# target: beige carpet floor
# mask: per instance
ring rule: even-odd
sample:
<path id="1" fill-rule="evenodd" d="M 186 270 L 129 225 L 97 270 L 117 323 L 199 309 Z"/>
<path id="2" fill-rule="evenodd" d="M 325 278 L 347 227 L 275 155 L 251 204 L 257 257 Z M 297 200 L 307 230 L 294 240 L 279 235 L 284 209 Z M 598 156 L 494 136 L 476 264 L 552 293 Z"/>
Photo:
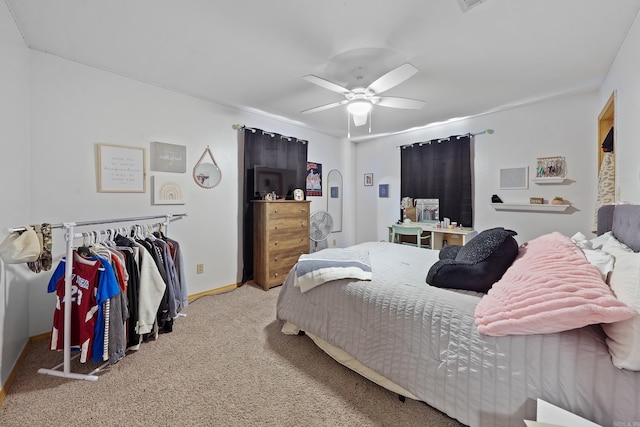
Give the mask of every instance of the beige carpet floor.
<path id="1" fill-rule="evenodd" d="M 407 399 L 403 404 L 398 397 L 337 363 L 323 352 L 307 336 L 288 336 L 280 333 L 281 323 L 274 317 L 279 287 L 266 292 L 254 286 L 247 285 L 228 293 L 204 297 L 193 302 L 183 311 L 187 316 L 176 320 L 172 333 L 160 335 L 158 340 L 144 343 L 139 351 L 131 353 L 118 363 L 100 372 L 98 381 L 74 380 L 38 374 L 40 367 L 51 368 L 62 361 L 62 353 L 47 350 L 48 341 L 39 341 L 32 345 L 0 409 L 0 426 L 58 426 L 67 425 L 100 426 L 386 426 L 457 427 L 462 425 L 423 403 Z M 71 371 L 87 373 L 97 366 L 74 363 Z"/>

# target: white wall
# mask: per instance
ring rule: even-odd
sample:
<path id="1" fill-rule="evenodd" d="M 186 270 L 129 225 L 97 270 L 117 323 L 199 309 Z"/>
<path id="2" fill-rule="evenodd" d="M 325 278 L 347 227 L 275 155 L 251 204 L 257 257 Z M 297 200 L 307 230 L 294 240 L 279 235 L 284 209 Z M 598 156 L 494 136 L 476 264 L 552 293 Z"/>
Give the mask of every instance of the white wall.
<path id="1" fill-rule="evenodd" d="M 592 224 L 597 178 L 596 147 L 597 117 L 600 107 L 597 93 L 592 92 L 529 105 L 380 139 L 376 141 L 358 144 L 356 149 L 357 177 L 361 181 L 364 173 L 374 173 L 374 187 L 365 187 L 360 183 L 357 187 L 358 215 L 356 240 L 360 242 L 368 240 L 387 240 L 388 226 L 399 219 L 400 197 L 409 195 L 400 194 L 400 152 L 396 146 L 459 134 L 479 132 L 488 128 L 495 129 L 495 134 L 476 135 L 473 149 L 474 185 L 474 227 L 478 230 L 501 226 L 518 231 L 517 240 L 522 242 L 555 229 L 570 235 L 578 231 L 589 232 Z M 530 182 L 528 190 L 499 190 L 499 168 L 529 166 L 529 178 L 534 177 L 537 157 L 565 156 L 568 166 L 568 177 L 572 181 L 566 185 L 537 185 Z M 560 195 L 572 203 L 572 208 L 565 214 L 497 211 L 490 206 L 491 194 L 498 194 L 504 202 L 528 202 L 530 197 L 543 197 L 548 200 Z M 377 198 L 379 183 L 389 183 L 390 197 L 386 199 Z"/>
<path id="2" fill-rule="evenodd" d="M 188 218 L 173 222 L 169 233 L 183 244 L 189 295 L 237 283 L 239 279 L 240 242 L 238 228 L 240 223 L 238 164 L 238 136 L 231 124 L 239 123 L 309 140 L 308 160 L 322 163 L 324 174 L 334 168 L 344 171 L 343 160 L 329 153 L 342 151 L 349 143 L 274 120 L 222 106 L 173 92 L 36 51 L 31 54 L 32 67 L 31 112 L 31 163 L 33 183 L 30 193 L 32 222 L 63 222 L 143 216 L 168 213 L 188 213 Z M 103 143 L 146 148 L 148 157 L 149 144 L 152 140 L 187 146 L 186 205 L 158 206 L 151 205 L 151 189 L 148 184 L 147 193 L 100 193 L 96 191 L 96 143 Z M 40 333 L 50 328 L 53 299 L 44 292 L 48 275 L 40 275 L 30 286 L 30 335 Z M 208 144 L 222 172 L 222 182 L 213 189 L 202 189 L 191 180 L 191 170 Z M 54 236 L 54 254 L 61 255 L 65 251 L 61 229 Z M 312 210 L 326 209 L 326 197 L 312 197 Z M 196 264 L 204 263 L 204 274 L 196 275 Z"/>
<path id="3" fill-rule="evenodd" d="M 0 68 L 0 133 L 0 184 L 1 192 L 0 225 L 4 228 L 23 225 L 28 219 L 29 187 L 30 180 L 29 147 L 29 53 L 4 2 L 0 2 L 0 56 L 2 64 Z M 4 384 L 28 338 L 28 308 L 27 289 L 24 285 L 24 280 L 34 274 L 22 265 L 7 265 L 0 261 L 0 385 Z M 0 233 L 0 240 L 4 239 L 6 233 Z"/>
<path id="4" fill-rule="evenodd" d="M 640 134 L 640 129 L 638 125 L 640 116 L 640 54 L 640 18 L 636 19 L 615 59 L 605 80 L 600 89 L 600 109 L 604 106 L 612 92 L 616 92 L 615 109 L 615 141 L 616 163 L 616 181 L 618 201 L 626 201 L 634 203 L 640 203 Z"/>

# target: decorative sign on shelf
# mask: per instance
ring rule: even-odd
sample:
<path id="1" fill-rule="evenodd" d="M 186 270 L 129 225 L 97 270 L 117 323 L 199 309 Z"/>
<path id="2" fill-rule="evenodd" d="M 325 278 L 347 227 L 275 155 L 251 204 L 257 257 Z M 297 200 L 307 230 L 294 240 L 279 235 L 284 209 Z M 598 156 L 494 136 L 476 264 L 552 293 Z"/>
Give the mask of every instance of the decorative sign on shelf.
<path id="1" fill-rule="evenodd" d="M 98 192 L 146 192 L 145 155 L 145 149 L 143 148 L 103 144 L 97 144 L 98 168 Z"/>
<path id="2" fill-rule="evenodd" d="M 564 178 L 566 175 L 566 162 L 564 157 L 558 156 L 548 157 L 537 158 L 536 178 Z"/>

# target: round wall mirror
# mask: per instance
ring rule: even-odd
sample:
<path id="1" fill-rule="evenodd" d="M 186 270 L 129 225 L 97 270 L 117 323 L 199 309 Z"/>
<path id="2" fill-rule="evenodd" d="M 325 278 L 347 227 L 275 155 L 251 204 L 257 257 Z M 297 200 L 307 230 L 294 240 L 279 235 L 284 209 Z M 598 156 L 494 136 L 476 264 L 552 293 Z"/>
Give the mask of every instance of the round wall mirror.
<path id="1" fill-rule="evenodd" d="M 195 166 L 193 170 L 193 177 L 195 182 L 201 187 L 209 189 L 218 185 L 221 180 L 221 172 L 208 146 L 207 147 Z M 210 161 L 205 158 L 208 153 Z"/>

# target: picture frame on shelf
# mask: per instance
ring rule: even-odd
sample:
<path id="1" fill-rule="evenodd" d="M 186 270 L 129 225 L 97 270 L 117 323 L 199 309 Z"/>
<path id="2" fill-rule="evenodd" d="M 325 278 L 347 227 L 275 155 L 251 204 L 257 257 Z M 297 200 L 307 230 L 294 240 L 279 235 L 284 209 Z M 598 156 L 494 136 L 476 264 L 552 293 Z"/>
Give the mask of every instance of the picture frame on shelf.
<path id="1" fill-rule="evenodd" d="M 537 158 L 536 165 L 536 179 L 566 178 L 566 161 L 565 157 L 561 156 L 553 156 L 551 157 L 543 157 Z"/>

